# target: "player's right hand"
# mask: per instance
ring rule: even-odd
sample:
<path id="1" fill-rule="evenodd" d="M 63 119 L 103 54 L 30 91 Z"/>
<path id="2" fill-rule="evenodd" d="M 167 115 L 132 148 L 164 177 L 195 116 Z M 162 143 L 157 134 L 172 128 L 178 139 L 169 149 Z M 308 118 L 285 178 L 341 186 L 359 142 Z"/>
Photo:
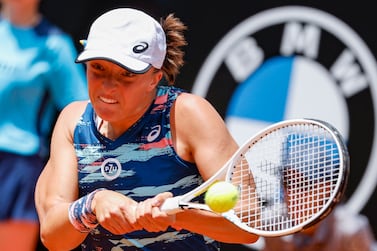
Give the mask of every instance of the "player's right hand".
<path id="1" fill-rule="evenodd" d="M 120 193 L 114 191 L 108 190 L 102 190 L 97 192 L 93 199 L 92 203 L 92 207 L 93 211 L 96 215 L 98 223 L 103 227 L 112 233 L 118 235 L 127 233 L 142 229 L 141 225 L 137 221 L 135 213 L 136 209 L 138 203 L 130 198 Z"/>

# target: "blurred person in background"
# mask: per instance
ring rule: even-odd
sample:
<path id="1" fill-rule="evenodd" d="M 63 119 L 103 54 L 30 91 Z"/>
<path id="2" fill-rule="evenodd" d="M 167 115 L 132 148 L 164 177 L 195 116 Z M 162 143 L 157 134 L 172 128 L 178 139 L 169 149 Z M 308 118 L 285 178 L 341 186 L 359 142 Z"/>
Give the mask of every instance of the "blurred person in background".
<path id="1" fill-rule="evenodd" d="M 37 179 L 48 156 L 49 138 L 52 126 L 59 111 L 69 103 L 75 100 L 87 99 L 87 92 L 85 76 L 83 67 L 74 63 L 77 52 L 70 36 L 61 31 L 58 27 L 48 21 L 40 12 L 40 0 L 0 0 L 0 145 L 0 250 L 5 251 L 11 250 L 22 251 L 35 250 L 38 240 L 39 224 L 34 202 L 34 190 Z"/>
<path id="2" fill-rule="evenodd" d="M 368 218 L 361 214 L 356 214 L 351 212 L 344 206 L 340 205 L 329 215 L 325 219 L 309 228 L 301 232 L 289 236 L 264 238 L 264 246 L 260 251 L 376 251 L 377 247 L 373 232 L 369 223 Z"/>

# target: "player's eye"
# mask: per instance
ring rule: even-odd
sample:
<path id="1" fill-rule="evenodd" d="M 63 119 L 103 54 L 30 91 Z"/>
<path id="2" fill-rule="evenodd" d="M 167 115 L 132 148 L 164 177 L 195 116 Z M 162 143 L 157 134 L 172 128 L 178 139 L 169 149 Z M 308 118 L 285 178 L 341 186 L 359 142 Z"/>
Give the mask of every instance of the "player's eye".
<path id="1" fill-rule="evenodd" d="M 104 68 L 101 64 L 93 62 L 89 63 L 89 66 L 93 69 L 101 71 L 105 70 L 104 69 Z"/>
<path id="2" fill-rule="evenodd" d="M 134 77 L 135 75 L 136 74 L 128 71 L 124 71 L 120 74 L 124 77 Z"/>

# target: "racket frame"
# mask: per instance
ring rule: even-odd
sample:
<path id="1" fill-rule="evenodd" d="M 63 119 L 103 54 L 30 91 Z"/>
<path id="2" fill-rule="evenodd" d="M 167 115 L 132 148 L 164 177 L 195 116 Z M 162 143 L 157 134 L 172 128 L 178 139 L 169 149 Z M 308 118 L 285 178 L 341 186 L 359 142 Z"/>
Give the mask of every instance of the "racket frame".
<path id="1" fill-rule="evenodd" d="M 199 209 L 213 212 L 207 205 L 190 201 L 194 198 L 206 192 L 211 185 L 218 181 L 223 180 L 230 182 L 233 170 L 238 159 L 250 148 L 262 138 L 274 131 L 291 125 L 298 124 L 307 125 L 309 124 L 324 128 L 330 134 L 332 139 L 334 139 L 339 151 L 339 163 L 342 167 L 339 176 L 342 177 L 336 184 L 335 191 L 327 202 L 315 215 L 302 223 L 288 229 L 273 231 L 268 231 L 252 228 L 245 224 L 241 220 L 235 213 L 233 209 L 221 214 L 224 217 L 245 231 L 264 237 L 273 237 L 282 236 L 295 233 L 306 229 L 322 220 L 329 215 L 336 205 L 341 201 L 347 186 L 350 166 L 349 153 L 342 137 L 338 130 L 330 124 L 321 120 L 309 118 L 291 119 L 272 124 L 256 134 L 243 143 L 227 162 L 212 176 L 206 181 L 191 191 L 183 195 L 167 199 L 160 209 L 170 214 L 174 214 L 185 209 Z M 248 167 L 252 170 L 254 167 Z"/>

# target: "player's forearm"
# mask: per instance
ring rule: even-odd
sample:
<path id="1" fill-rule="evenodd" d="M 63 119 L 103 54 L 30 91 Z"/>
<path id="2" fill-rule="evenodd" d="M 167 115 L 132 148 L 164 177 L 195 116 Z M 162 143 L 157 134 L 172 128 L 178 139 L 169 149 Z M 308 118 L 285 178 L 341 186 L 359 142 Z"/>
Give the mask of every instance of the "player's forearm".
<path id="1" fill-rule="evenodd" d="M 86 237 L 88 233 L 81 233 L 75 229 L 69 220 L 68 215 L 68 211 L 69 203 L 63 203 L 50 208 L 41 222 L 41 229 L 40 231 L 42 243 L 51 251 L 67 250 L 71 250 L 78 246 Z"/>
<path id="2" fill-rule="evenodd" d="M 176 214 L 176 226 L 190 231 L 204 235 L 221 242 L 230 243 L 243 243 L 243 244 L 256 242 L 258 240 L 258 236 L 254 235 L 242 230 L 224 218 L 215 214 L 215 213 L 198 210 L 184 210 L 186 211 Z"/>

